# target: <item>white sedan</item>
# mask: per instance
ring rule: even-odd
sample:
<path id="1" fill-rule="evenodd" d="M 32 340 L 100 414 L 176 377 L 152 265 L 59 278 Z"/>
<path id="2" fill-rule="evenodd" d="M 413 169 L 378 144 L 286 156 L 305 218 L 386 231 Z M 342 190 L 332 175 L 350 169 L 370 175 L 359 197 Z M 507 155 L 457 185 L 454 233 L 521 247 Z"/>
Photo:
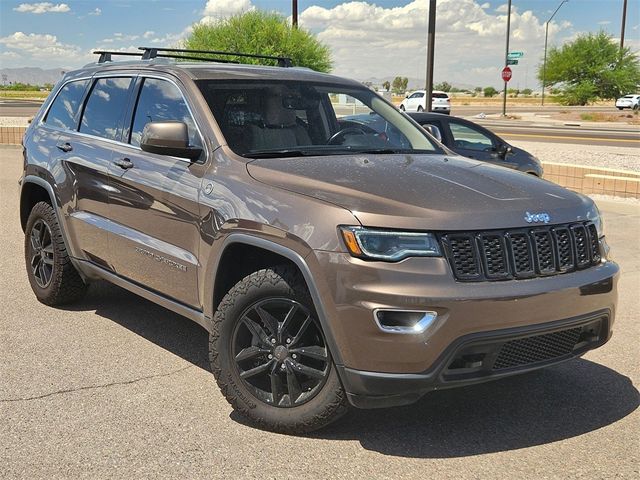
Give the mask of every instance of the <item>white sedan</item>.
<path id="1" fill-rule="evenodd" d="M 640 106 L 640 95 L 635 95 L 626 95 L 622 97 L 617 99 L 615 105 L 619 110 L 626 108 L 637 110 Z"/>

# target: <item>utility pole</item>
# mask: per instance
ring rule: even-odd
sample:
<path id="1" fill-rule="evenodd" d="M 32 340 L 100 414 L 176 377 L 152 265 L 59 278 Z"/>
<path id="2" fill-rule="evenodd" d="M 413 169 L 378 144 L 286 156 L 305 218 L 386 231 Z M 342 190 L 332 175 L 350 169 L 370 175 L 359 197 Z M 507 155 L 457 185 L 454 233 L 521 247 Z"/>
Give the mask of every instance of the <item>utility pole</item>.
<path id="1" fill-rule="evenodd" d="M 624 0 L 623 3 L 622 23 L 621 27 L 620 48 L 621 54 L 624 47 L 625 28 L 626 20 L 627 4 L 627 0 Z"/>
<path id="2" fill-rule="evenodd" d="M 426 92 L 426 111 L 430 112 L 432 108 L 433 75 L 434 69 L 435 34 L 436 14 L 436 0 L 430 0 L 429 6 L 428 19 L 427 55 L 426 76 L 426 84 L 425 88 Z"/>
<path id="3" fill-rule="evenodd" d="M 292 0 L 292 24 L 294 28 L 298 28 L 298 1 L 296 0 Z"/>
<path id="4" fill-rule="evenodd" d="M 505 56 L 504 67 L 506 68 L 508 65 L 509 41 L 510 39 L 510 20 L 511 14 L 512 0 L 509 0 L 508 3 L 507 28 L 506 33 L 506 39 Z M 507 86 L 508 82 L 504 80 L 503 103 L 502 115 L 506 117 Z"/>
<path id="5" fill-rule="evenodd" d="M 563 0 L 556 9 L 546 22 L 545 27 L 545 40 L 544 53 L 543 68 L 542 91 L 541 103 L 544 107 L 544 102 L 546 82 L 546 68 L 547 54 L 548 32 L 548 28 L 551 21 L 563 4 L 569 0 Z M 627 1 L 625 0 L 625 5 Z"/>

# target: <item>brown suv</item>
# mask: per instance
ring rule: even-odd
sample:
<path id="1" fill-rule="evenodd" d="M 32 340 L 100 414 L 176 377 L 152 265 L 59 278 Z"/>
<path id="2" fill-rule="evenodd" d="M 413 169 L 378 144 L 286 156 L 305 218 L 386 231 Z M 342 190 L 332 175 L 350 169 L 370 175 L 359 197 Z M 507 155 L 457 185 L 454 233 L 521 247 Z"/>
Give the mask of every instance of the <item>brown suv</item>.
<path id="1" fill-rule="evenodd" d="M 278 67 L 229 64 L 198 51 L 209 62 L 175 62 L 164 57 L 187 53 L 144 48 L 136 61 L 113 62 L 106 51 L 98 62 L 67 74 L 51 94 L 25 134 L 20 218 L 24 230 L 27 274 L 38 300 L 53 306 L 79 299 L 92 279 L 105 279 L 195 321 L 210 333 L 210 363 L 221 390 L 234 408 L 264 428 L 286 432 L 302 432 L 322 427 L 345 412 L 349 404 L 366 408 L 409 404 L 430 391 L 505 377 L 573 358 L 605 343 L 610 338 L 616 303 L 617 265 L 609 259 L 598 210 L 589 198 L 526 174 L 454 155 L 383 98 L 357 82 L 289 66 L 286 58 L 276 58 Z M 388 127 L 382 132 L 347 123 L 342 118 L 356 113 L 382 116 Z"/>

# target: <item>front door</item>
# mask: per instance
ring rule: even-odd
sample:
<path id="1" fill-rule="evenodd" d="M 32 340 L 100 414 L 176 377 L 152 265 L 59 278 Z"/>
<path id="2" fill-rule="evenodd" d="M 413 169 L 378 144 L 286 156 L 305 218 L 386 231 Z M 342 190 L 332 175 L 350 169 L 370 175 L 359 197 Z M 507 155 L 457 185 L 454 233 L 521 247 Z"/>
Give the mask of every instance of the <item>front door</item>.
<path id="1" fill-rule="evenodd" d="M 452 143 L 448 146 L 457 153 L 466 157 L 491 163 L 510 168 L 516 168 L 515 164 L 506 160 L 498 154 L 497 150 L 499 146 L 497 140 L 480 129 L 473 126 L 455 121 L 448 121 L 450 137 Z"/>
<path id="2" fill-rule="evenodd" d="M 203 158 L 196 162 L 142 151 L 139 147 L 144 126 L 151 121 L 182 121 L 188 125 L 192 145 L 202 146 L 202 141 L 179 88 L 172 81 L 156 78 L 140 78 L 140 87 L 130 130 L 125 132 L 123 143 L 115 148 L 111 169 L 109 196 L 110 219 L 114 224 L 110 242 L 111 254 L 117 274 L 191 307 L 200 309 L 197 280 L 198 276 L 199 213 L 198 196 L 204 169 Z"/>

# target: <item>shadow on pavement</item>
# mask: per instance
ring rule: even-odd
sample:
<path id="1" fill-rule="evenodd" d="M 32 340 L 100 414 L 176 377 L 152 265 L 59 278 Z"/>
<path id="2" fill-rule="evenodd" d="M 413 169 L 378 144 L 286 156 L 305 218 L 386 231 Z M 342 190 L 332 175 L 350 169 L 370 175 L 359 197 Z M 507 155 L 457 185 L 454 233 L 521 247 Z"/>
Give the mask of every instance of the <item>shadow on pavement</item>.
<path id="1" fill-rule="evenodd" d="M 452 458 L 519 449 L 558 441 L 587 433 L 612 424 L 633 412 L 640 404 L 640 394 L 628 378 L 602 365 L 583 359 L 576 359 L 544 370 L 478 385 L 429 393 L 414 405 L 381 410 L 352 410 L 336 423 L 308 437 L 318 439 L 358 441 L 366 449 L 392 456 L 426 458 Z M 98 315 L 109 319 L 195 365 L 208 370 L 208 335 L 202 328 L 186 319 L 124 290 L 106 283 L 93 284 L 85 300 L 70 308 L 74 310 L 95 310 Z M 247 423 L 240 415 L 232 413 L 231 418 L 240 423 Z"/>

